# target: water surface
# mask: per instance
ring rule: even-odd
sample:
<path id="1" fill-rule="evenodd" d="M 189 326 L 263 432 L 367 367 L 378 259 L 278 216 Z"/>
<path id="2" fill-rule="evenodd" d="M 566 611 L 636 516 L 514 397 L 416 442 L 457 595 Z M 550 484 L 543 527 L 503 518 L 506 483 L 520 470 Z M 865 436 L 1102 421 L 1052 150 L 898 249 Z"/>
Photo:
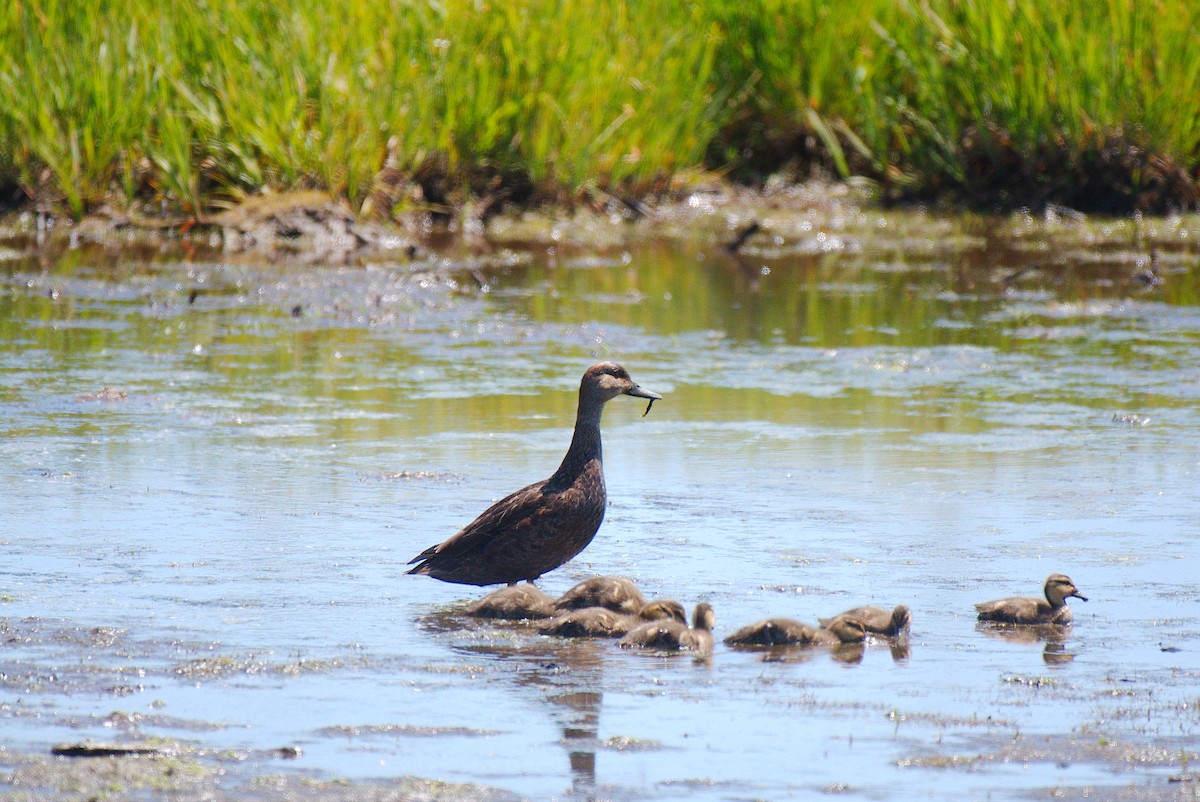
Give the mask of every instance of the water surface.
<path id="1" fill-rule="evenodd" d="M 480 785 L 493 797 L 726 800 L 815 796 L 825 791 L 847 799 L 1023 799 L 1057 793 L 1157 798 L 1190 793 L 1190 784 L 1168 782 L 1196 760 L 1200 558 L 1200 274 L 1196 218 L 1078 225 L 1052 220 L 945 219 L 851 211 L 773 217 L 737 257 L 720 252 L 727 216 L 668 235 L 591 248 L 555 241 L 348 265 L 256 264 L 202 252 L 191 257 L 81 248 L 48 256 L 17 246 L 0 263 L 0 545 L 0 725 L 8 751 L 41 754 L 56 742 L 164 737 L 214 750 L 302 748 L 298 760 L 249 759 L 238 770 L 386 782 L 406 775 Z M 609 517 L 589 550 L 539 583 L 553 594 L 592 574 L 627 574 L 649 594 L 714 605 L 719 637 L 768 614 L 812 620 L 864 602 L 910 605 L 915 620 L 908 654 L 873 644 L 855 662 L 821 650 L 767 656 L 718 647 L 709 661 L 624 653 L 611 644 L 554 641 L 517 626 L 469 623 L 455 613 L 483 591 L 404 575 L 407 561 L 516 487 L 550 474 L 568 444 L 580 373 L 596 359 L 615 359 L 665 398 L 643 419 L 644 404 L 616 398 L 604 414 Z M 973 602 L 1037 591 L 1050 572 L 1067 572 L 1087 596 L 1065 641 L 1000 636 L 976 627 Z"/>

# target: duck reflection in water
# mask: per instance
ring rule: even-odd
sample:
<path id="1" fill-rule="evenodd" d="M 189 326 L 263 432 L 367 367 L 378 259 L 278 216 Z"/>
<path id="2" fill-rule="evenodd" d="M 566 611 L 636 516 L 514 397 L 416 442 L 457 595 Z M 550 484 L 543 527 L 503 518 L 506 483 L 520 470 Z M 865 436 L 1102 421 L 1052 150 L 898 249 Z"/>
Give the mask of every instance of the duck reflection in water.
<path id="1" fill-rule="evenodd" d="M 977 630 L 991 636 L 1011 643 L 1029 645 L 1044 643 L 1043 660 L 1048 665 L 1060 665 L 1074 661 L 1075 653 L 1066 651 L 1066 640 L 1071 631 L 1069 626 L 1053 624 L 1024 625 L 989 622 L 979 622 L 976 626 Z"/>
<path id="2" fill-rule="evenodd" d="M 451 637 L 450 648 L 472 662 L 486 661 L 493 682 L 502 683 L 519 697 L 527 697 L 531 713 L 540 719 L 544 710 L 562 733 L 561 742 L 567 754 L 571 784 L 568 796 L 574 799 L 597 798 L 596 759 L 606 660 L 619 659 L 608 643 L 602 641 L 540 637 L 533 634 L 527 625 L 493 620 L 463 618 L 460 607 L 424 619 L 428 628 Z"/>

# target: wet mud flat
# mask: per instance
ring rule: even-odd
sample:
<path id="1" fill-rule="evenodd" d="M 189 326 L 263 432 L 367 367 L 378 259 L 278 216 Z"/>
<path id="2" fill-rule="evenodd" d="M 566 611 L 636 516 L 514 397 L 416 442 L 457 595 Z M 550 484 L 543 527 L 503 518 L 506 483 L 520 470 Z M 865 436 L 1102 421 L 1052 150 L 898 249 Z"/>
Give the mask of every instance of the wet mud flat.
<path id="1" fill-rule="evenodd" d="M 1189 799 L 1197 795 L 1196 559 L 1200 298 L 1196 217 L 1103 221 L 1057 212 L 989 220 L 872 211 L 845 197 L 733 199 L 701 192 L 669 219 L 524 216 L 447 245 L 273 261 L 199 240 L 122 246 L 105 236 L 42 250 L 18 236 L 2 258 L 0 385 L 4 564 L 0 568 L 0 793 L 7 798 L 452 799 L 1046 798 Z M 910 605 L 915 613 L 910 650 L 738 652 L 718 645 L 711 658 L 663 657 L 541 636 L 527 626 L 466 621 L 460 611 L 483 591 L 402 575 L 408 560 L 521 482 L 542 476 L 565 448 L 581 365 L 614 357 L 665 397 L 644 420 L 640 404 L 604 413 L 609 517 L 592 547 L 540 584 L 552 594 L 596 573 L 626 574 L 651 593 L 713 604 L 718 638 L 769 614 L 812 620 L 864 602 Z M 1067 571 L 1091 597 L 1064 638 L 977 627 L 973 602 L 1036 589 L 1049 572 Z"/>
<path id="2" fill-rule="evenodd" d="M 373 671 L 365 657 L 281 661 L 252 654 L 225 655 L 216 644 L 191 644 L 176 640 L 137 640 L 127 631 L 100 626 L 88 629 L 65 627 L 59 622 L 0 619 L 4 648 L 0 663 L 0 684 L 18 695 L 14 702 L 3 704 L 3 718 L 43 721 L 56 736 L 69 739 L 73 733 L 103 733 L 102 737 L 59 741 L 43 751 L 0 748 L 0 787 L 10 800 L 170 798 L 175 799 L 349 800 L 360 799 L 466 800 L 519 798 L 499 789 L 413 777 L 394 778 L 377 782 L 318 776 L 313 771 L 288 771 L 286 764 L 303 758 L 303 748 L 289 744 L 267 750 L 216 745 L 209 735 L 234 726 L 220 721 L 180 719 L 160 711 L 169 706 L 160 699 L 150 702 L 145 713 L 120 709 L 120 699 L 167 689 L 173 683 L 207 683 L 257 677 L 283 678 L 342 670 Z M 62 712 L 77 697 L 112 701 L 111 713 L 79 715 Z M 340 739 L 369 734 L 370 729 L 346 726 L 297 735 L 303 740 L 314 738 Z M 396 727 L 385 731 L 423 739 L 448 734 L 435 729 Z M 458 735 L 482 736 L 488 733 L 466 731 Z"/>

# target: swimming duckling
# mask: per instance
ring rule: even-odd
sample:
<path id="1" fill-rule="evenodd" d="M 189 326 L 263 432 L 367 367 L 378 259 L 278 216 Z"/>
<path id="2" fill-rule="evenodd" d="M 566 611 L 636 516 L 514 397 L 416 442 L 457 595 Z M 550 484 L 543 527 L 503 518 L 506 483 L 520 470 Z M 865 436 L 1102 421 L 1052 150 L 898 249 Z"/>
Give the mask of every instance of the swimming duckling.
<path id="1" fill-rule="evenodd" d="M 577 638 L 601 638 L 618 637 L 629 631 L 631 622 L 639 620 L 603 607 L 588 607 L 573 610 L 557 616 L 541 626 L 538 631 L 544 635 Z"/>
<path id="2" fill-rule="evenodd" d="M 796 620 L 785 618 L 766 619 L 743 627 L 724 639 L 725 644 L 735 647 L 752 647 L 792 645 L 804 646 L 821 644 L 830 645 L 860 643 L 865 639 L 866 630 L 862 622 L 850 616 L 839 616 L 830 621 L 830 628 L 814 628 Z"/>
<path id="3" fill-rule="evenodd" d="M 556 617 L 538 629 L 541 634 L 565 637 L 598 638 L 621 637 L 637 626 L 649 621 L 674 620 L 686 624 L 686 613 L 680 603 L 670 600 L 658 600 L 645 605 L 635 617 L 602 607 L 593 607 L 571 610 Z"/>
<path id="4" fill-rule="evenodd" d="M 1071 596 L 1087 602 L 1086 597 L 1079 593 L 1073 581 L 1065 575 L 1056 573 L 1048 577 L 1044 586 L 1045 599 L 1030 597 L 1015 597 L 975 604 L 979 620 L 1023 624 L 1046 624 L 1067 625 L 1072 623 L 1073 616 L 1065 600 Z"/>
<path id="5" fill-rule="evenodd" d="M 651 648 L 665 651 L 684 650 L 706 653 L 712 650 L 713 642 L 712 630 L 715 623 L 715 614 L 712 607 L 706 603 L 699 603 L 693 613 L 693 624 L 691 628 L 677 620 L 651 621 L 634 628 L 619 641 L 618 645 L 622 648 Z"/>
<path id="6" fill-rule="evenodd" d="M 894 637 L 909 633 L 911 623 L 911 611 L 907 606 L 902 604 L 890 611 L 875 605 L 866 605 L 850 609 L 834 617 L 818 619 L 821 626 L 827 628 L 838 618 L 849 617 L 854 618 L 861 622 L 868 633 Z"/>
<path id="7" fill-rule="evenodd" d="M 543 619 L 555 616 L 554 599 L 533 585 L 520 585 L 506 586 L 490 593 L 467 608 L 466 614 L 475 617 L 511 620 L 534 619 Z"/>
<path id="8" fill-rule="evenodd" d="M 649 601 L 638 613 L 638 618 L 644 621 L 663 620 L 674 620 L 686 624 L 686 611 L 678 601 L 666 599 Z"/>
<path id="9" fill-rule="evenodd" d="M 559 610 L 567 610 L 599 607 L 625 614 L 636 614 L 646 605 L 646 600 L 630 579 L 623 577 L 601 576 L 591 578 L 578 583 L 562 595 L 553 605 Z"/>
<path id="10" fill-rule="evenodd" d="M 662 396 L 637 386 L 623 367 L 610 361 L 588 367 L 581 381 L 574 436 L 559 469 L 548 479 L 529 485 L 501 499 L 452 537 L 419 553 L 409 564 L 416 564 L 409 574 L 427 575 L 445 582 L 479 585 L 532 581 L 572 559 L 591 542 L 603 520 L 607 500 L 603 474 L 600 422 L 605 403 L 621 394 L 658 401 Z"/>

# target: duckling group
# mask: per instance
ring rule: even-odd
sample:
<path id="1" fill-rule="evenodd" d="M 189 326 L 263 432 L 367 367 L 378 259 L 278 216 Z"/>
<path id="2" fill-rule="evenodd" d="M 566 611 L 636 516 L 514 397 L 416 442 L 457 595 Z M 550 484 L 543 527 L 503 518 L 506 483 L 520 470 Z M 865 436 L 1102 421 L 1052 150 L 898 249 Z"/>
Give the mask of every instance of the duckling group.
<path id="1" fill-rule="evenodd" d="M 524 487 L 499 500 L 452 537 L 421 552 L 410 563 L 410 574 L 427 575 L 446 582 L 475 585 L 508 584 L 467 607 L 468 616 L 537 622 L 542 635 L 563 637 L 618 638 L 620 648 L 707 653 L 713 649 L 714 610 L 707 602 L 696 604 L 690 626 L 680 602 L 662 599 L 647 600 L 629 578 L 601 576 L 582 581 L 555 600 L 533 585 L 533 581 L 576 556 L 592 541 L 602 522 L 607 502 L 602 466 L 600 420 L 605 403 L 621 395 L 648 399 L 647 413 L 660 395 L 637 385 L 621 365 L 607 361 L 589 367 L 582 377 L 573 438 L 561 465 L 550 478 Z M 765 648 L 860 644 L 871 638 L 887 638 L 894 644 L 906 641 L 913 621 L 910 607 L 901 604 L 889 609 L 872 605 L 856 607 L 810 625 L 790 618 L 769 618 L 739 628 L 723 640 L 733 648 Z M 976 604 L 977 620 L 1017 626 L 1069 626 L 1073 620 L 1066 598 L 1086 600 L 1068 576 L 1055 572 L 1044 582 L 1044 598 L 1014 597 Z"/>
<path id="2" fill-rule="evenodd" d="M 470 604 L 464 612 L 469 616 L 531 623 L 541 635 L 569 638 L 617 639 L 621 648 L 709 654 L 714 646 L 715 612 L 707 602 L 697 603 L 689 626 L 682 603 L 668 599 L 647 599 L 627 577 L 599 576 L 582 581 L 556 599 L 529 583 L 503 587 Z M 913 616 L 909 607 L 901 603 L 890 609 L 875 605 L 858 606 L 819 620 L 815 626 L 787 617 L 771 617 L 740 627 L 723 639 L 727 646 L 738 649 L 774 649 L 782 647 L 849 646 L 880 639 L 895 647 L 907 645 Z M 1087 601 L 1067 575 L 1054 573 L 1045 581 L 1044 598 L 1012 597 L 976 604 L 977 620 L 1007 625 L 1067 627 L 1073 621 L 1065 599 L 1072 597 Z"/>

